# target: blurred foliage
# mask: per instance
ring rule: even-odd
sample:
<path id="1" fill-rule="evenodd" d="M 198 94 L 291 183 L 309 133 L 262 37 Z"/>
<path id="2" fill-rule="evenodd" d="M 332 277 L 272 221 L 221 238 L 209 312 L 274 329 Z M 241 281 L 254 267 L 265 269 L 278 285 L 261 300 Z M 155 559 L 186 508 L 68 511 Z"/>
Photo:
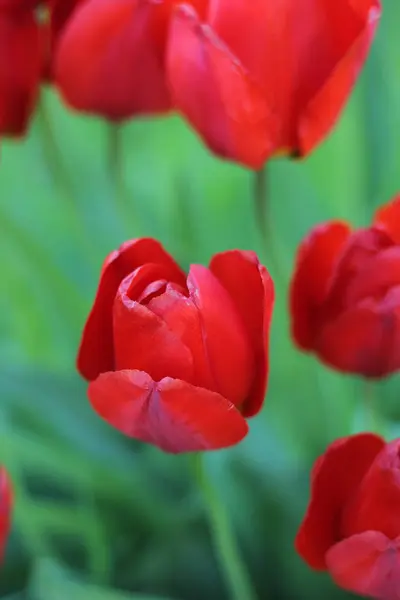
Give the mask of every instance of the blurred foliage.
<path id="1" fill-rule="evenodd" d="M 339 376 L 296 350 L 290 341 L 287 312 L 287 285 L 297 244 L 313 224 L 331 218 L 344 218 L 359 226 L 368 222 L 375 207 L 387 201 L 398 190 L 400 174 L 400 45 L 398 39 L 400 6 L 396 0 L 384 0 L 384 16 L 369 61 L 338 127 L 328 141 L 306 161 L 275 160 L 268 165 L 269 247 L 273 247 L 279 268 L 262 244 L 253 209 L 254 174 L 211 157 L 179 117 L 135 121 L 117 131 L 102 121 L 66 112 L 53 91 L 45 90 L 28 139 L 18 142 L 3 142 L 0 170 L 0 247 L 3 258 L 0 328 L 0 460 L 11 470 L 17 498 L 13 531 L 0 580 L 0 594 L 4 599 L 61 600 L 148 600 L 226 598 L 197 489 L 191 480 L 187 456 L 171 457 L 118 435 L 92 412 L 85 397 L 85 386 L 76 373 L 74 363 L 81 330 L 96 288 L 100 266 L 106 254 L 130 236 L 157 236 L 185 267 L 191 262 L 206 263 L 213 252 L 236 247 L 256 250 L 276 277 L 277 297 L 271 344 L 271 379 L 264 412 L 251 422 L 251 434 L 238 448 L 207 455 L 207 467 L 232 520 L 261 599 L 285 598 L 334 600 L 347 597 L 324 576 L 310 571 L 293 551 L 293 540 L 307 502 L 309 470 L 314 459 L 333 438 L 373 426 L 392 436 L 400 433 L 399 380 L 398 376 L 374 387 L 375 420 L 365 408 L 363 383 L 353 378 Z"/>

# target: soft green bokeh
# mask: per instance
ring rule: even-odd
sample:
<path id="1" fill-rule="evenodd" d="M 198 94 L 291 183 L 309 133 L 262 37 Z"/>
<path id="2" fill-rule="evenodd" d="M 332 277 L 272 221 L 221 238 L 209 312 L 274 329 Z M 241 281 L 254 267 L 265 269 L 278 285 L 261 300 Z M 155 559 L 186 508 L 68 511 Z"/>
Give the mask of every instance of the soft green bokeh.
<path id="1" fill-rule="evenodd" d="M 213 252 L 236 247 L 256 250 L 276 277 L 277 295 L 271 344 L 271 379 L 264 411 L 251 422 L 251 434 L 234 450 L 207 455 L 207 467 L 235 527 L 261 599 L 333 600 L 347 597 L 323 575 L 310 571 L 293 551 L 293 540 L 307 502 L 309 470 L 315 458 L 333 438 L 375 426 L 393 436 L 400 430 L 399 381 L 398 376 L 374 387 L 376 418 L 364 410 L 364 387 L 361 381 L 335 374 L 293 348 L 288 332 L 287 287 L 296 247 L 304 234 L 315 223 L 335 217 L 349 219 L 357 226 L 368 222 L 375 207 L 387 201 L 400 187 L 400 7 L 397 0 L 384 0 L 384 15 L 373 50 L 356 90 L 332 137 L 304 162 L 274 161 L 268 167 L 270 195 L 270 241 L 279 262 L 279 273 L 262 244 L 253 211 L 253 174 L 211 157 L 179 117 L 131 123 L 120 132 L 120 164 L 110 154 L 114 133 L 106 123 L 66 112 L 52 92 L 46 92 L 28 139 L 18 143 L 3 142 L 0 170 L 0 250 L 2 255 L 0 337 L 0 461 L 7 465 L 15 482 L 16 506 L 13 531 L 0 580 L 0 593 L 5 598 L 43 600 L 117 600 L 162 598 L 179 600 L 225 599 L 226 594 L 212 550 L 200 496 L 192 481 L 186 456 L 168 457 L 154 449 L 126 439 L 106 425 L 91 411 L 74 363 L 80 332 L 92 301 L 103 256 L 130 236 L 157 236 L 185 267 L 191 262 L 206 263 Z"/>

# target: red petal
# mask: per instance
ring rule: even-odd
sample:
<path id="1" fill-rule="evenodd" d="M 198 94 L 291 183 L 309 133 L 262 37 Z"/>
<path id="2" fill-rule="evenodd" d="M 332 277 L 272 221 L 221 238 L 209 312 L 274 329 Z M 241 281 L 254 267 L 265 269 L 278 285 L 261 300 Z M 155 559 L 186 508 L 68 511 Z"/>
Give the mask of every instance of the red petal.
<path id="1" fill-rule="evenodd" d="M 42 66 L 42 42 L 39 28 L 35 21 L 33 12 L 23 11 L 22 10 L 0 15 L 0 135 L 21 135 L 26 132 L 35 104 L 38 92 Z"/>
<path id="2" fill-rule="evenodd" d="M 269 333 L 274 301 L 274 287 L 273 282 L 266 269 L 262 266 L 254 253 L 235 250 L 216 254 L 211 260 L 210 269 L 219 280 L 228 292 L 246 328 L 255 355 L 256 371 L 252 390 L 242 408 L 242 414 L 246 417 L 251 417 L 258 413 L 262 405 L 266 393 L 269 367 Z"/>
<path id="3" fill-rule="evenodd" d="M 400 440 L 395 440 L 385 446 L 375 458 L 359 486 L 348 503 L 341 519 L 341 532 L 343 538 L 369 530 L 376 530 L 381 532 L 391 539 L 396 538 L 400 533 Z"/>
<path id="4" fill-rule="evenodd" d="M 6 544 L 10 530 L 11 523 L 12 502 L 13 504 L 11 484 L 6 471 L 3 467 L 0 467 L 0 564 L 3 559 Z"/>
<path id="5" fill-rule="evenodd" d="M 150 238 L 142 238 L 124 243 L 118 250 L 111 253 L 104 262 L 98 289 L 93 306 L 85 326 L 77 359 L 77 366 L 82 376 L 89 380 L 95 379 L 102 372 L 113 370 L 114 366 L 114 352 L 112 322 L 112 310 L 114 301 L 119 285 L 126 276 L 140 266 L 147 263 L 155 263 L 162 267 L 166 279 L 185 286 L 186 282 L 186 277 L 172 258 L 164 249 L 160 243 Z"/>
<path id="6" fill-rule="evenodd" d="M 158 12 L 164 8 L 157 0 L 140 1 L 136 0 L 87 0 L 74 14 L 60 37 L 55 64 L 55 78 L 66 100 L 77 109 L 96 113 L 111 119 L 120 120 L 137 114 L 163 112 L 170 108 L 170 99 L 164 76 L 163 56 L 158 45 L 157 34 Z"/>
<path id="7" fill-rule="evenodd" d="M 191 383 L 196 386 L 211 390 L 217 390 L 217 386 L 212 371 L 206 348 L 199 311 L 191 299 L 183 295 L 178 291 L 168 287 L 165 293 L 150 301 L 148 307 L 165 322 L 168 327 L 174 334 L 180 338 L 185 346 L 190 349 L 193 359 L 193 367 L 194 371 Z"/>
<path id="8" fill-rule="evenodd" d="M 89 385 L 88 394 L 94 409 L 109 423 L 127 435 L 157 446 L 167 452 L 175 453 L 217 449 L 235 445 L 245 437 L 248 430 L 247 423 L 233 405 L 217 393 L 190 385 L 186 382 L 167 378 L 156 384 L 146 373 L 138 371 L 120 371 L 103 374 Z"/>
<path id="9" fill-rule="evenodd" d="M 212 272 L 208 269 L 199 265 L 192 265 L 187 280 L 190 297 L 198 310 L 199 314 L 206 354 L 209 360 L 210 369 L 215 381 L 217 391 L 237 406 L 242 404 L 247 398 L 252 387 L 255 375 L 255 358 L 250 339 L 241 316 L 236 309 L 235 305 L 229 294 Z"/>
<path id="10" fill-rule="evenodd" d="M 307 512 L 296 537 L 296 550 L 311 567 L 317 569 L 326 569 L 325 556 L 330 547 L 339 539 L 340 516 L 345 504 L 359 484 L 375 458 L 385 444 L 383 439 L 371 433 L 362 433 L 335 441 L 327 449 L 324 455 L 319 458 L 314 468 L 311 485 L 311 497 Z"/>
<path id="11" fill-rule="evenodd" d="M 355 535 L 336 544 L 328 551 L 326 559 L 328 569 L 333 579 L 337 585 L 356 594 L 370 597 L 380 600 L 398 600 L 400 588 L 400 537 L 396 540 L 390 540 L 379 531 L 367 531 L 359 535 Z"/>
<path id="12" fill-rule="evenodd" d="M 368 54 L 380 16 L 380 5 L 379 0 L 360 0 L 349 2 L 324 0 L 324 7 L 326 22 L 322 23 L 319 35 L 324 49 L 326 62 L 322 61 L 320 53 L 321 48 L 311 47 L 312 52 L 318 51 L 318 61 L 312 61 L 313 69 L 317 72 L 313 73 L 312 92 L 305 90 L 309 100 L 301 112 L 298 127 L 298 144 L 300 154 L 308 154 L 329 132 L 337 120 L 355 83 Z M 304 15 L 308 18 L 309 14 L 302 5 Z M 323 69 L 323 73 L 316 74 Z"/>
<path id="13" fill-rule="evenodd" d="M 127 369 L 133 369 L 147 372 L 156 382 L 167 376 L 188 380 L 192 380 L 193 368 L 193 359 L 189 350 L 178 337 L 167 326 L 165 322 L 146 307 L 130 299 L 130 294 L 141 271 L 150 269 L 155 265 L 148 265 L 137 269 L 134 273 L 125 278 L 119 288 L 114 304 L 113 320 L 114 326 L 115 366 L 116 370 Z"/>
<path id="14" fill-rule="evenodd" d="M 292 334 L 295 341 L 301 349 L 308 350 L 313 348 L 316 332 L 316 313 L 326 298 L 339 254 L 350 235 L 350 227 L 345 223 L 337 221 L 315 227 L 301 244 L 297 254 L 296 265 L 290 288 L 290 303 Z"/>
<path id="15" fill-rule="evenodd" d="M 86 0 L 48 0 L 47 2 L 49 11 L 48 34 L 48 53 L 46 58 L 45 73 L 45 77 L 48 81 L 52 79 L 53 64 L 54 55 L 58 38 L 66 24 L 71 17 L 74 10 Z"/>
<path id="16" fill-rule="evenodd" d="M 304 0 L 297 2 L 290 0 L 281 0 L 277 3 L 270 0 L 210 0 L 209 21 L 215 32 L 227 45 L 262 91 L 268 107 L 279 125 L 279 135 L 276 139 L 276 147 L 303 153 L 308 152 L 325 136 L 334 123 L 349 94 L 364 61 L 375 30 L 378 4 L 377 0 L 363 0 L 357 3 L 346 0 Z"/>
<path id="17" fill-rule="evenodd" d="M 390 202 L 379 208 L 374 217 L 374 226 L 384 231 L 396 244 L 400 244 L 400 195 L 398 195 Z"/>
<path id="18" fill-rule="evenodd" d="M 316 341 L 315 347 L 321 359 L 333 367 L 341 371 L 351 373 L 357 373 L 366 377 L 382 377 L 400 368 L 400 292 L 381 302 L 368 299 L 341 314 L 335 319 L 324 324 Z"/>
<path id="19" fill-rule="evenodd" d="M 346 292 L 346 305 L 351 306 L 368 297 L 379 299 L 386 295 L 389 288 L 400 284 L 400 247 L 393 246 L 366 260 L 364 265 L 352 279 L 349 283 Z"/>
<path id="20" fill-rule="evenodd" d="M 202 25 L 194 10 L 185 4 L 177 9 L 172 19 L 167 54 L 167 72 L 174 103 L 184 114 L 212 151 L 223 157 L 235 160 L 249 167 L 258 168 L 262 166 L 266 159 L 275 149 L 277 128 L 276 121 L 269 108 L 260 89 L 249 78 L 247 72 L 228 48 L 213 32 L 209 26 Z"/>

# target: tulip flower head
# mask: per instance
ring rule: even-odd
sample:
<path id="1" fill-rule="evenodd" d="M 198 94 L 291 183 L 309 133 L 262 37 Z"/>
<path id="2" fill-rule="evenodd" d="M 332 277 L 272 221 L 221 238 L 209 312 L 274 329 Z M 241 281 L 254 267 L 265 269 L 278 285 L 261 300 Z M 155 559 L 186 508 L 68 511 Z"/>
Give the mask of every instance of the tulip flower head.
<path id="1" fill-rule="evenodd" d="M 353 373 L 372 378 L 384 377 L 400 369 L 400 196 L 377 211 L 372 225 L 368 228 L 354 231 L 344 222 L 334 221 L 315 227 L 301 244 L 291 285 L 290 304 L 293 337 L 297 345 L 304 351 L 313 352 L 325 363 L 342 372 Z"/>
<path id="2" fill-rule="evenodd" d="M 274 293 L 272 279 L 253 253 L 236 250 L 214 255 L 208 268 L 193 264 L 187 276 L 157 241 L 143 238 L 127 242 L 108 256 L 104 264 L 95 301 L 84 330 L 77 363 L 80 372 L 89 382 L 88 395 L 93 407 L 105 420 L 128 436 L 153 444 L 168 452 L 180 452 L 222 448 L 238 443 L 247 433 L 248 427 L 245 419 L 258 413 L 263 403 L 267 385 L 268 365 L 268 340 Z"/>
<path id="3" fill-rule="evenodd" d="M 49 76 L 52 69 L 52 55 L 59 34 L 73 10 L 80 0 L 0 0 L 0 136 L 21 136 L 25 134 L 36 105 L 42 79 Z"/>
<path id="4" fill-rule="evenodd" d="M 0 466 L 0 563 L 3 559 L 6 544 L 10 530 L 11 522 L 12 500 L 12 493 L 10 481 L 4 468 Z"/>
<path id="5" fill-rule="evenodd" d="M 163 113 L 174 107 L 183 114 L 214 153 L 252 168 L 260 168 L 268 158 L 278 153 L 306 155 L 323 140 L 335 123 L 349 95 L 367 56 L 380 15 L 380 0 L 282 0 L 212 0 L 86 0 L 71 19 L 62 36 L 56 61 L 56 79 L 64 98 L 77 109 L 102 115 L 115 121 L 139 114 Z"/>
<path id="6" fill-rule="evenodd" d="M 400 439 L 387 443 L 381 438 L 371 433 L 362 433 L 335 441 L 315 463 L 311 477 L 311 497 L 307 512 L 296 537 L 296 548 L 301 557 L 314 569 L 327 570 L 338 585 L 354 593 L 380 600 L 397 600 L 400 596 Z"/>

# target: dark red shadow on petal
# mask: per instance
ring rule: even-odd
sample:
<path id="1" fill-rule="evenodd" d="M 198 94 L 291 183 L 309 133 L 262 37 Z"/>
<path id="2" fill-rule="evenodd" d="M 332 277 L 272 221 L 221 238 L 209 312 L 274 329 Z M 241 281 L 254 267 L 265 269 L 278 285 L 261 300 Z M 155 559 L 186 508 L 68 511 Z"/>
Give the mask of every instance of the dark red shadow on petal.
<path id="1" fill-rule="evenodd" d="M 356 594 L 373 598 L 377 600 L 398 600 L 400 596 L 400 538 L 393 540 L 388 539 L 385 535 L 377 531 L 368 531 L 348 538 L 336 544 L 327 552 L 326 559 L 327 567 L 333 579 L 337 585 Z"/>
<path id="2" fill-rule="evenodd" d="M 113 318 L 112 314 L 114 301 L 119 285 L 125 277 L 139 267 L 147 263 L 154 263 L 163 268 L 165 279 L 186 287 L 186 276 L 173 259 L 164 249 L 160 243 L 150 238 L 143 238 L 126 242 L 117 250 L 111 253 L 104 262 L 98 289 L 95 300 L 84 329 L 77 360 L 77 367 L 82 376 L 89 380 L 93 380 L 102 372 L 114 370 Z"/>
<path id="3" fill-rule="evenodd" d="M 301 244 L 297 253 L 296 264 L 290 287 L 290 306 L 292 335 L 297 345 L 304 350 L 313 350 L 317 328 L 317 317 L 320 307 L 326 299 L 339 255 L 350 235 L 350 228 L 345 222 L 333 221 L 314 228 Z"/>
<path id="4" fill-rule="evenodd" d="M 225 448 L 237 444 L 246 436 L 248 429 L 246 421 L 230 402 L 217 393 L 193 386 L 183 381 L 166 378 L 156 384 L 146 372 L 126 370 L 115 372 L 104 373 L 89 385 L 88 394 L 93 407 L 103 419 L 126 435 L 157 446 L 167 452 L 176 453 Z"/>
<path id="5" fill-rule="evenodd" d="M 377 455 L 385 445 L 385 440 L 371 433 L 362 433 L 335 441 L 317 461 L 312 473 L 311 490 L 311 497 L 307 512 L 297 534 L 295 542 L 296 550 L 300 555 L 312 568 L 322 570 L 326 569 L 325 556 L 330 547 L 340 540 L 340 523 L 341 513 L 345 504 L 357 488 Z"/>

